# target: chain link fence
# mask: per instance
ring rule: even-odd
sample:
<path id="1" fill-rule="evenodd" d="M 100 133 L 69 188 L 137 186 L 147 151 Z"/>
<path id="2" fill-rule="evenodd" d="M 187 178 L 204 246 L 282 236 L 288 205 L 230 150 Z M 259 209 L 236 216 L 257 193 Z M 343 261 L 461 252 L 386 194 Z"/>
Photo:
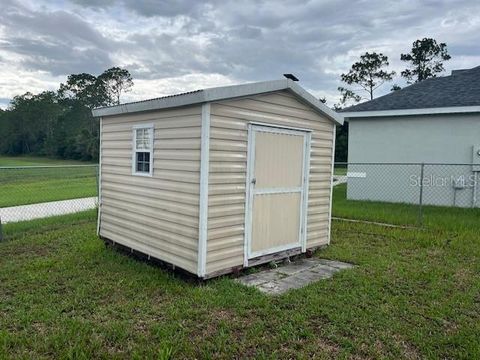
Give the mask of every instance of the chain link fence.
<path id="1" fill-rule="evenodd" d="M 335 163 L 333 216 L 355 219 L 414 225 L 422 225 L 425 218 L 432 210 L 445 212 L 453 208 L 480 212 L 480 165 L 463 164 L 399 163 Z M 11 223 L 79 212 L 96 208 L 98 192 L 98 165 L 64 165 L 54 166 L 0 167 L 0 224 Z"/>
<path id="2" fill-rule="evenodd" d="M 73 213 L 93 209 L 97 206 L 98 186 L 98 165 L 62 165 L 60 166 L 48 166 L 0 167 L 0 220 L 2 224 L 17 222 Z"/>
<path id="3" fill-rule="evenodd" d="M 362 217 L 362 210 L 368 213 L 373 205 L 381 212 L 390 209 L 400 210 L 409 215 L 409 222 L 413 222 L 417 225 L 422 225 L 425 215 L 424 208 L 444 209 L 446 212 L 448 208 L 476 209 L 480 207 L 479 171 L 480 165 L 464 164 L 410 163 L 335 163 L 334 186 L 340 188 L 334 190 L 334 207 L 336 202 L 345 207 L 349 206 L 353 209 L 358 208 L 358 217 Z M 397 204 L 396 208 L 392 205 Z"/>

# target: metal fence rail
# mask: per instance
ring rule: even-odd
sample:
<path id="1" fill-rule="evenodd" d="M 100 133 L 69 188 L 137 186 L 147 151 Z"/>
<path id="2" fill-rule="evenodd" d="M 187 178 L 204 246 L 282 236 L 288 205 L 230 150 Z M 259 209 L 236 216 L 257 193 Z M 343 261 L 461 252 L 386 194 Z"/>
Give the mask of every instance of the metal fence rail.
<path id="1" fill-rule="evenodd" d="M 346 189 L 345 196 L 347 201 L 363 201 L 381 203 L 393 203 L 411 205 L 416 207 L 417 217 L 417 223 L 421 226 L 424 216 L 423 210 L 425 206 L 456 208 L 476 208 L 480 206 L 479 176 L 480 166 L 475 164 L 403 163 L 335 163 L 335 180 L 345 183 Z"/>
<path id="2" fill-rule="evenodd" d="M 16 167 L 12 166 L 0 167 L 0 220 L 3 224 L 77 212 L 95 208 L 97 203 L 98 189 L 98 165 L 54 165 L 50 166 L 28 166 Z"/>

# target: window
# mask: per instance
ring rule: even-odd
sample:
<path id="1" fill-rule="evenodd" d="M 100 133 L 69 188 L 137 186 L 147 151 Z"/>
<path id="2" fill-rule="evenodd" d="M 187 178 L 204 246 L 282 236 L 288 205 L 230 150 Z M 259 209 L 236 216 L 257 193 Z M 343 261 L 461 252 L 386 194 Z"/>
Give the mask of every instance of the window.
<path id="1" fill-rule="evenodd" d="M 154 130 L 153 125 L 142 125 L 140 126 L 135 126 L 133 130 L 133 165 L 132 171 L 134 175 L 151 176 L 153 172 L 153 140 Z"/>

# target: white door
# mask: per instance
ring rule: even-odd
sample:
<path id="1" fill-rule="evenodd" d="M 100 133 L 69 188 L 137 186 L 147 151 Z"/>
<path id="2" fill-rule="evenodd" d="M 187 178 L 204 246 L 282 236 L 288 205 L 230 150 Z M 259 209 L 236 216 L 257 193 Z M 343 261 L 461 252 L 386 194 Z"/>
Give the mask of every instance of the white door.
<path id="1" fill-rule="evenodd" d="M 246 219 L 246 265 L 249 259 L 299 247 L 304 251 L 306 239 L 306 210 L 308 179 L 308 168 L 310 148 L 310 132 L 266 126 L 250 125 L 249 130 Z"/>

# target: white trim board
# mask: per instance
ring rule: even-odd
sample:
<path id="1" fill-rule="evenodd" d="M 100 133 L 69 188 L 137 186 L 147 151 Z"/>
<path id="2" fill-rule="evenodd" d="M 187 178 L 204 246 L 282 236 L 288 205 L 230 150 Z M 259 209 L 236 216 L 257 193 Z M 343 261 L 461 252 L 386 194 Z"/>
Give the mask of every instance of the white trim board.
<path id="1" fill-rule="evenodd" d="M 108 107 L 104 107 L 93 109 L 92 113 L 94 117 L 116 115 L 135 112 L 148 111 L 190 105 L 242 97 L 285 90 L 291 93 L 314 110 L 322 115 L 339 124 L 343 124 L 344 120 L 344 116 L 340 113 L 336 112 L 321 102 L 315 97 L 293 81 L 289 79 L 276 80 L 213 88 L 200 90 L 192 92 L 142 101 L 117 105 Z"/>
<path id="2" fill-rule="evenodd" d="M 480 112 L 480 106 L 461 106 L 457 107 L 445 107 L 433 108 L 411 109 L 388 110 L 370 111 L 366 111 L 344 112 L 342 114 L 345 119 L 365 118 L 370 117 L 377 117 L 400 116 L 425 115 L 443 114 L 466 113 L 473 113 Z"/>
<path id="3" fill-rule="evenodd" d="M 312 132 L 313 130 L 305 128 L 293 127 L 281 125 L 275 125 L 267 123 L 254 121 L 251 121 L 250 124 L 258 126 L 269 127 L 273 127 L 278 129 L 282 129 L 293 130 L 304 132 Z"/>
<path id="4" fill-rule="evenodd" d="M 328 224 L 328 230 L 327 239 L 329 245 L 331 241 L 331 225 L 332 219 L 333 197 L 333 186 L 334 176 L 335 154 L 336 132 L 336 127 L 334 124 L 332 132 L 333 140 L 331 160 L 331 168 L 330 195 L 329 213 Z"/>
<path id="5" fill-rule="evenodd" d="M 97 236 L 101 235 L 100 234 L 101 209 L 102 201 L 101 191 L 102 187 L 101 188 L 102 178 L 101 174 L 102 168 L 102 145 L 101 147 L 102 141 L 102 119 L 100 116 L 99 123 L 99 161 L 97 173 L 98 178 L 97 199 L 97 209 L 98 207 L 97 214 Z"/>
<path id="6" fill-rule="evenodd" d="M 254 131 L 251 130 L 253 125 L 249 122 L 248 127 L 247 159 L 246 180 L 246 190 L 244 218 L 244 259 L 243 263 L 244 267 L 248 267 L 249 253 L 249 240 L 251 233 L 251 219 L 250 215 L 253 201 L 253 192 L 250 188 L 251 175 L 252 171 L 248 165 L 252 163 L 252 159 L 255 155 L 255 149 L 252 145 L 254 141 Z"/>
<path id="7" fill-rule="evenodd" d="M 268 189 L 258 190 L 254 189 L 253 191 L 254 195 L 276 194 L 290 193 L 295 192 L 301 192 L 303 189 L 303 187 L 287 187 L 285 188 L 278 188 Z"/>
<path id="8" fill-rule="evenodd" d="M 308 233 L 308 204 L 309 194 L 310 172 L 311 146 L 312 131 L 306 133 L 305 141 L 304 168 L 303 178 L 304 190 L 304 196 L 302 209 L 303 213 L 302 215 L 303 223 L 303 234 L 304 240 L 302 243 L 302 252 L 306 252 Z M 332 125 L 336 128 L 335 124 Z"/>
<path id="9" fill-rule="evenodd" d="M 197 271 L 197 275 L 202 279 L 206 274 L 207 241 L 208 233 L 208 197 L 209 175 L 210 135 L 210 103 L 202 104 L 201 127 L 201 149 L 200 172 L 200 191 L 199 214 L 199 237 L 198 248 Z"/>

